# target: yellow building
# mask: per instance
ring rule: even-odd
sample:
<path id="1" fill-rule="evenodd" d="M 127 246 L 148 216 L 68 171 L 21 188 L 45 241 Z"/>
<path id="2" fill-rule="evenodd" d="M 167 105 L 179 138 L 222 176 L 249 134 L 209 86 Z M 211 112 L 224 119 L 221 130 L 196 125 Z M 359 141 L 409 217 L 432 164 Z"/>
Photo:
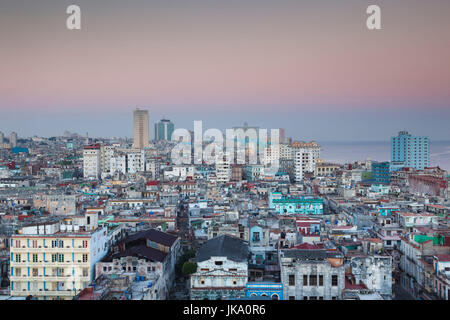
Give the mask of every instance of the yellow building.
<path id="1" fill-rule="evenodd" d="M 95 228 L 70 224 L 72 222 L 65 218 L 64 223 L 58 222 L 28 226 L 23 228 L 19 232 L 11 237 L 10 250 L 10 290 L 11 296 L 20 297 L 25 297 L 30 295 L 39 299 L 71 299 L 90 284 L 94 278 L 94 265 L 103 258 L 108 250 L 108 234 L 106 228 L 95 226 Z"/>

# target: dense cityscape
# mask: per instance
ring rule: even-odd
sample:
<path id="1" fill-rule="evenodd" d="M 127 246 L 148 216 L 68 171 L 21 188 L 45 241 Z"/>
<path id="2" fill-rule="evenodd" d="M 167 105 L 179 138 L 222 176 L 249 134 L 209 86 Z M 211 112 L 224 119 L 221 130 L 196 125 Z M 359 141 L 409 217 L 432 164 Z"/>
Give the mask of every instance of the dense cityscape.
<path id="1" fill-rule="evenodd" d="M 348 163 L 335 163 L 321 157 L 322 148 L 316 141 L 302 141 L 288 136 L 284 128 L 278 128 L 279 141 L 270 139 L 262 148 L 254 149 L 249 134 L 253 130 L 261 136 L 262 128 L 245 123 L 232 129 L 233 133 L 244 133 L 245 163 L 236 163 L 222 154 L 215 154 L 215 161 L 195 161 L 196 152 L 189 152 L 189 162 L 175 163 L 172 151 L 177 144 L 175 123 L 167 119 L 154 122 L 147 109 L 136 109 L 128 120 L 133 123 L 133 138 L 97 138 L 66 131 L 62 136 L 24 138 L 13 132 L 8 135 L 0 132 L 0 300 L 361 300 L 449 300 L 450 276 L 449 171 L 430 165 L 430 149 L 434 143 L 426 136 L 415 136 L 413 132 L 402 131 L 390 133 L 390 161 L 378 161 L 369 157 Z M 247 161 L 255 151 L 260 160 L 257 164 Z M 212 140 L 205 139 L 201 146 L 204 150 Z M 266 169 L 273 163 L 278 164 L 275 171 Z M 192 142 L 188 151 L 195 151 Z"/>

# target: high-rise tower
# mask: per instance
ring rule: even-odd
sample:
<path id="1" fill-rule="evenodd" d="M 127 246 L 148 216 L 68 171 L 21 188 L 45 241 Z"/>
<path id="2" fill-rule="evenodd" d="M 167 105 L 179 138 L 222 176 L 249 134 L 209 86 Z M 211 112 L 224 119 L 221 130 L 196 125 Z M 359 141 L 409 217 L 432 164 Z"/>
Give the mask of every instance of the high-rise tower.
<path id="1" fill-rule="evenodd" d="M 134 119 L 133 123 L 134 129 L 134 133 L 133 148 L 142 149 L 149 147 L 149 121 L 148 110 L 144 110 L 136 109 L 134 112 Z"/>

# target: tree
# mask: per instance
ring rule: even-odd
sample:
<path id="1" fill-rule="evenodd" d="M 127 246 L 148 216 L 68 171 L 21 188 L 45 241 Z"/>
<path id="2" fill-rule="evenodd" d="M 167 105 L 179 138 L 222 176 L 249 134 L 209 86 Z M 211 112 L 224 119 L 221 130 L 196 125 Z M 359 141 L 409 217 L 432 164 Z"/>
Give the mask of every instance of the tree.
<path id="1" fill-rule="evenodd" d="M 180 257 L 175 266 L 175 270 L 177 274 L 179 274 L 183 272 L 183 268 L 185 263 L 186 262 L 190 259 L 194 257 L 195 257 L 196 252 L 195 249 L 191 249 L 187 251 Z"/>
<path id="2" fill-rule="evenodd" d="M 195 273 L 197 270 L 197 263 L 189 261 L 187 261 L 183 264 L 182 271 L 184 275 L 189 275 Z"/>

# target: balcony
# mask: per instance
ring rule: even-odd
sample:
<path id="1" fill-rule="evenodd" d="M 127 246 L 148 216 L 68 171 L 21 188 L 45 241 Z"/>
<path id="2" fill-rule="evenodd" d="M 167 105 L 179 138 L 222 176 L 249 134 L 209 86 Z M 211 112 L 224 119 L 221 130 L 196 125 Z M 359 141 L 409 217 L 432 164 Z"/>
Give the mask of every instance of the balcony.
<path id="1" fill-rule="evenodd" d="M 35 296 L 54 296 L 69 297 L 74 296 L 77 294 L 77 290 L 73 290 L 69 289 L 65 290 L 56 290 L 40 289 L 36 290 L 18 289 L 20 290 L 14 289 L 16 290 L 11 291 L 11 295 L 14 296 L 26 296 L 30 295 Z M 80 291 L 79 289 L 78 292 Z"/>

